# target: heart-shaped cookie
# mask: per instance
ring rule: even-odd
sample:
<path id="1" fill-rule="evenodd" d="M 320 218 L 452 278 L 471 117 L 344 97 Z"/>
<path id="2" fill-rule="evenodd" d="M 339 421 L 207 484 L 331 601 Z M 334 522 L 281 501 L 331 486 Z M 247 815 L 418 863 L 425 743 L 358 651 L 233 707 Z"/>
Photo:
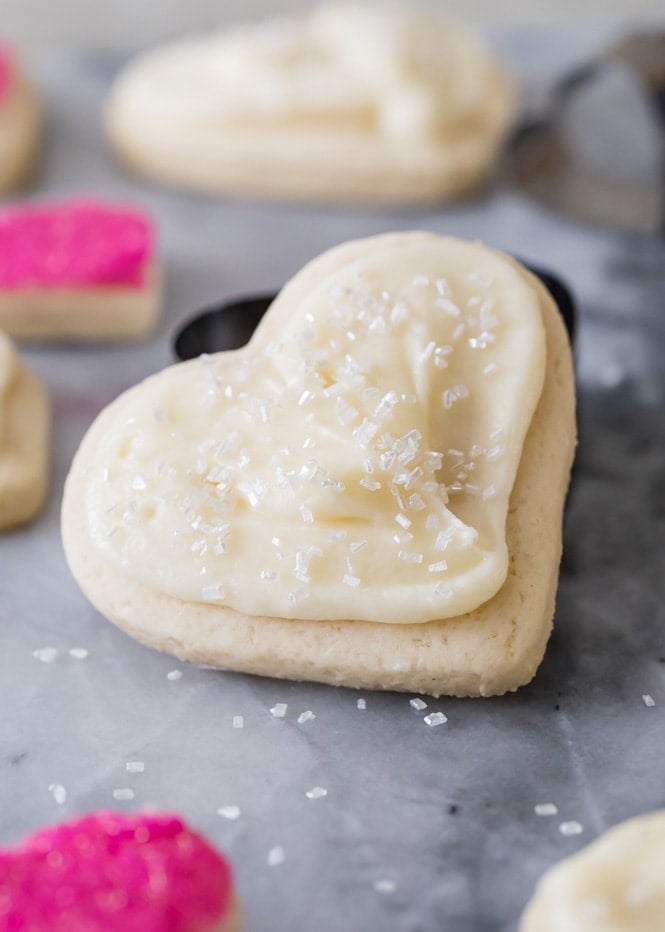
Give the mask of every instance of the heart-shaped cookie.
<path id="1" fill-rule="evenodd" d="M 444 691 L 487 692 L 481 656 L 467 653 L 476 638 L 493 643 L 499 655 L 486 670 L 487 682 L 523 679 L 524 667 L 492 629 L 500 620 L 490 606 L 505 597 L 518 557 L 526 558 L 533 571 L 518 577 L 520 603 L 535 599 L 526 618 L 512 618 L 543 647 L 549 627 L 560 544 L 560 519 L 574 438 L 570 356 L 565 333 L 545 290 L 515 262 L 481 246 L 415 232 L 381 237 L 342 246 L 312 263 L 282 291 L 246 349 L 173 367 L 127 393 L 102 414 L 84 441 L 68 481 L 63 514 L 64 541 L 72 569 L 91 599 L 111 618 L 149 642 L 223 666 L 358 684 Z M 545 456 L 549 494 L 526 495 L 523 523 L 544 538 L 538 555 L 515 548 L 506 525 L 513 488 L 551 380 L 565 370 L 556 401 L 564 410 L 547 413 Z M 446 650 L 414 651 L 434 638 L 441 638 Z M 160 613 L 159 620 L 138 604 L 145 597 Z M 533 674 L 535 650 L 529 642 L 529 675 Z M 450 659 L 460 670 L 451 678 L 446 668 Z M 345 656 L 334 654 L 346 638 Z M 285 641 L 275 650 L 277 631 Z"/>
<path id="2" fill-rule="evenodd" d="M 106 129 L 113 147 L 130 166 L 166 182 L 213 192 L 332 201 L 431 202 L 474 187 L 489 174 L 514 111 L 514 89 L 503 69 L 475 36 L 431 8 L 408 5 L 331 3 L 303 15 L 243 26 L 142 53 L 121 72 L 112 90 L 106 111 Z"/>
<path id="3" fill-rule="evenodd" d="M 177 816 L 164 814 L 126 815 L 104 811 L 36 832 L 12 849 L 0 850 L 0 930 L 30 932 L 154 932 L 231 932 L 236 928 L 237 913 L 230 865 L 200 836 L 188 828 Z"/>

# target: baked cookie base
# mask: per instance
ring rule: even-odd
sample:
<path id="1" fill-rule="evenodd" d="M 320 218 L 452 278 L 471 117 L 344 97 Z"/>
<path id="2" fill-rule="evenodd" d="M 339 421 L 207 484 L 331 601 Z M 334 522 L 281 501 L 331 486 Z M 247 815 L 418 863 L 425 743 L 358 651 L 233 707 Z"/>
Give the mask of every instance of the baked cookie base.
<path id="1" fill-rule="evenodd" d="M 267 128 L 231 126 L 182 131 L 176 126 L 148 119 L 141 121 L 123 99 L 112 94 L 105 116 L 106 135 L 115 152 L 131 169 L 166 184 L 211 193 L 294 201 L 339 202 L 366 204 L 429 204 L 467 193 L 480 185 L 491 173 L 514 113 L 514 90 L 503 74 L 497 74 L 494 94 L 481 121 L 467 129 L 463 135 L 447 140 L 390 139 L 362 129 L 287 126 Z"/>
<path id="2" fill-rule="evenodd" d="M 41 109 L 37 95 L 21 75 L 17 74 L 14 78 L 14 84 L 7 99 L 0 105 L 0 193 L 18 188 L 27 182 L 34 171 L 40 141 L 42 118 Z"/>
<path id="3" fill-rule="evenodd" d="M 49 459 L 49 407 L 46 394 L 38 378 L 20 364 L 20 368 L 7 396 L 7 412 L 3 430 L 0 436 L 0 530 L 7 530 L 29 521 L 42 506 L 47 491 Z"/>
<path id="4" fill-rule="evenodd" d="M 72 572 L 94 607 L 129 634 L 149 646 L 187 660 L 213 667 L 293 680 L 306 680 L 359 688 L 418 692 L 431 695 L 488 696 L 512 691 L 531 680 L 543 656 L 551 628 L 560 559 L 562 514 L 575 443 L 574 388 L 571 354 L 565 329 L 552 299 L 537 279 L 523 271 L 540 297 L 546 331 L 548 360 L 543 391 L 528 433 L 507 516 L 507 541 L 511 560 L 506 581 L 496 596 L 469 614 L 446 620 L 410 625 L 359 622 L 301 621 L 242 615 L 229 608 L 182 601 L 150 589 L 125 576 L 106 562 L 89 542 L 83 506 L 84 472 L 95 460 L 96 438 L 103 433 L 109 409 L 103 413 L 85 438 L 75 459 L 65 487 L 62 528 L 65 551 Z M 364 244 L 348 243 L 312 262 L 280 293 L 271 321 L 278 328 L 280 316 L 321 278 L 355 258 Z M 267 341 L 272 336 L 267 326 L 262 332 Z"/>
<path id="5" fill-rule="evenodd" d="M 0 291 L 0 328 L 13 337 L 42 340 L 112 341 L 139 338 L 149 334 L 156 326 L 160 308 L 160 272 L 154 265 L 148 272 L 146 283 L 140 288 L 121 287 L 30 289 Z"/>

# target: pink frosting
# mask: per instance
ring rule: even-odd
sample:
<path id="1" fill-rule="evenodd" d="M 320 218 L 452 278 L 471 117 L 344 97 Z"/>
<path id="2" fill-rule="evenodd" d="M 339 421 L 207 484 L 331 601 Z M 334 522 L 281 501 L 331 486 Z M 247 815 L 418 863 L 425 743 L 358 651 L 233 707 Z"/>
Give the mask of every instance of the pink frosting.
<path id="1" fill-rule="evenodd" d="M 4 932 L 179 932 L 209 932 L 228 917 L 231 905 L 233 879 L 229 865 L 208 843 L 173 814 L 127 814 L 101 812 L 39 831 L 11 850 L 0 850 L 0 929 Z"/>
<path id="2" fill-rule="evenodd" d="M 0 106 L 8 97 L 11 89 L 13 78 L 13 67 L 11 55 L 7 49 L 0 44 Z"/>
<path id="3" fill-rule="evenodd" d="M 33 288 L 82 288 L 115 286 L 140 287 L 144 284 L 147 262 L 153 253 L 153 232 L 148 218 L 137 210 L 92 200 L 78 200 L 55 204 L 15 206 L 0 212 L 0 288 L 7 290 Z"/>

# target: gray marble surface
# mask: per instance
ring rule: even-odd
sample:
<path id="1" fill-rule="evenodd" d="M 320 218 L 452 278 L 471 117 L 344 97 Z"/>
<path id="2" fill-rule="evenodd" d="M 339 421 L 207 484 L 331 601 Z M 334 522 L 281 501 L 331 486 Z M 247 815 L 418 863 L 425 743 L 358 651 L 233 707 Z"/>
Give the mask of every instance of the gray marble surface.
<path id="1" fill-rule="evenodd" d="M 166 314 L 158 334 L 148 343 L 111 349 L 26 349 L 26 356 L 50 389 L 54 410 L 53 478 L 48 507 L 34 526 L 0 539 L 0 842 L 8 843 L 44 823 L 99 807 L 159 806 L 178 810 L 230 854 L 236 866 L 248 932 L 436 932 L 510 932 L 540 873 L 621 819 L 665 805 L 665 251 L 662 245 L 579 229 L 501 190 L 466 205 L 426 213 L 315 209 L 210 201 L 159 190 L 123 175 L 104 151 L 96 114 L 113 68 L 92 58 L 53 54 L 38 65 L 50 110 L 51 134 L 37 196 L 83 191 L 133 198 L 157 217 L 167 272 Z M 97 412 L 126 387 L 170 361 L 169 337 L 179 320 L 216 297 L 279 285 L 317 252 L 351 237 L 413 226 L 482 239 L 563 272 L 578 295 L 582 321 L 577 350 L 581 441 L 566 525 L 566 545 L 554 634 L 536 680 L 517 694 L 498 699 L 430 701 L 429 711 L 444 710 L 449 723 L 430 729 L 404 696 L 367 693 L 363 711 L 353 691 L 218 673 L 182 664 L 141 647 L 108 624 L 88 605 L 68 574 L 60 546 L 58 514 L 64 476 L 81 436 Z M 505 52 L 532 83 L 555 72 L 572 55 L 569 40 L 515 34 L 504 38 Z M 561 834 L 559 824 L 574 819 L 584 828 L 576 837 Z M 289 703 L 285 720 L 273 720 L 268 710 L 278 701 Z M 555 802 L 558 815 L 538 818 L 534 805 Z M 53 662 L 40 661 L 32 653 L 45 647 L 58 648 Z M 216 810 L 233 804 L 242 810 L 236 820 L 224 819 Z M 129 788 L 136 794 L 133 802 L 114 801 L 113 790 Z M 280 845 L 285 862 L 269 867 L 268 852 Z M 129 760 L 145 761 L 144 773 L 126 773 Z M 317 718 L 299 726 L 297 714 L 310 708 Z M 314 785 L 329 790 L 323 799 L 306 798 Z M 78 646 L 90 652 L 83 660 L 69 654 Z M 245 718 L 242 730 L 231 726 L 235 715 Z"/>

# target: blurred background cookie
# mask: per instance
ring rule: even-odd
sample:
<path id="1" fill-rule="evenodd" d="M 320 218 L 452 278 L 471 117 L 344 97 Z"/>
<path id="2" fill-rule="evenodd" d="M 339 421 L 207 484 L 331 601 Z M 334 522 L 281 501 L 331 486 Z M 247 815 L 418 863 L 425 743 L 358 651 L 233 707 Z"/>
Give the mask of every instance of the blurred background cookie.
<path id="1" fill-rule="evenodd" d="M 37 152 L 41 125 L 41 112 L 37 95 L 12 52 L 4 45 L 0 43 L 0 193 L 16 187 L 26 180 L 32 170 Z"/>
<path id="2" fill-rule="evenodd" d="M 31 519 L 42 505 L 47 490 L 49 450 L 49 408 L 46 394 L 39 380 L 24 366 L 10 340 L 0 331 L 0 530 L 15 527 Z"/>
<path id="3" fill-rule="evenodd" d="M 149 218 L 139 209 L 92 199 L 75 199 L 67 201 L 12 206 L 0 213 L 0 326 L 14 336 L 44 340 L 112 340 L 138 338 L 152 330 L 156 323 L 160 306 L 160 273 L 155 255 L 154 232 Z"/>
<path id="4" fill-rule="evenodd" d="M 332 3 L 304 15 L 231 28 L 221 33 L 175 43 L 140 55 L 121 72 L 111 92 L 106 113 L 106 131 L 113 148 L 131 168 L 170 184 L 212 192 L 290 199 L 391 203 L 430 203 L 470 190 L 487 178 L 514 115 L 513 83 L 476 36 L 436 11 L 424 7 Z"/>

